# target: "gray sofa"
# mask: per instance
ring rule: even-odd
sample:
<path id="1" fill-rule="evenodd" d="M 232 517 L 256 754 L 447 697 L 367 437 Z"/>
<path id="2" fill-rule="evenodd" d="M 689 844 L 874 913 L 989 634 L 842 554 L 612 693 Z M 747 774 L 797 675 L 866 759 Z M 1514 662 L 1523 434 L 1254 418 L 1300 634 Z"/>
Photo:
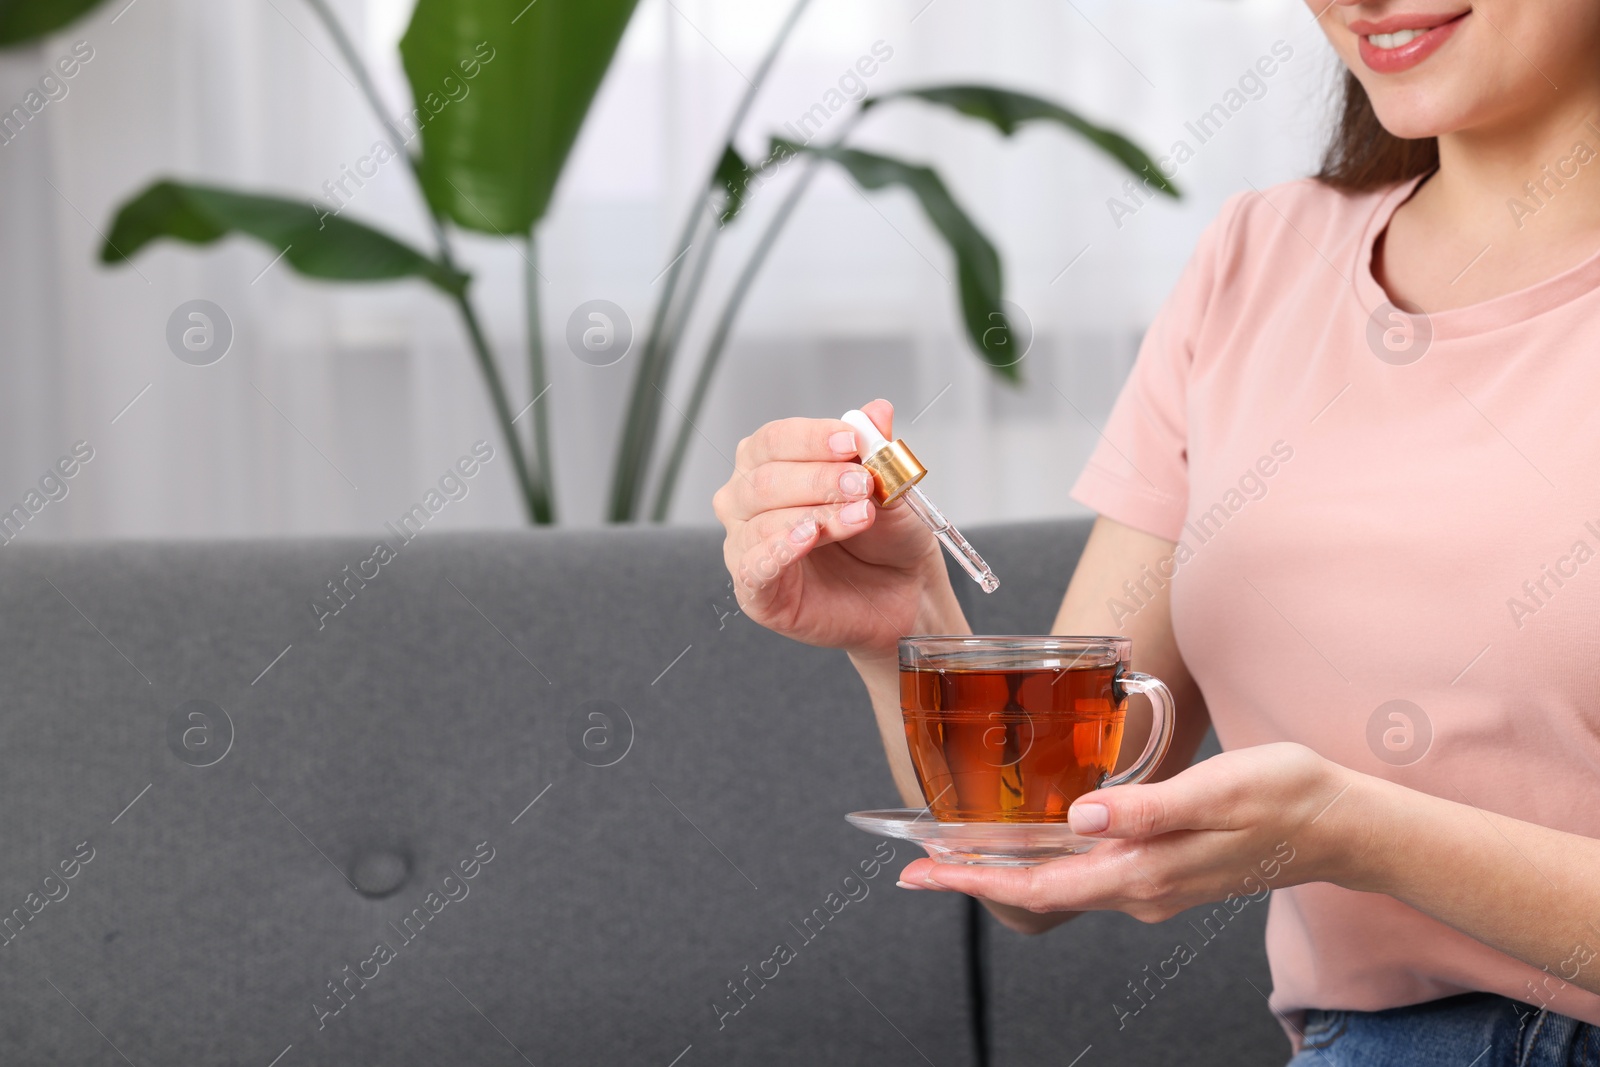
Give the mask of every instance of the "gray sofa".
<path id="1" fill-rule="evenodd" d="M 0 773 L 5 795 L 0 901 L 0 1062 L 7 1065 L 616 1064 L 876 1064 L 999 1065 L 1283 1064 L 1289 1049 L 1262 996 L 1271 987 L 1260 944 L 1266 904 L 1255 904 L 1209 941 L 1184 916 L 1154 927 L 1114 914 L 1087 916 L 1038 939 L 1011 934 L 961 896 L 897 890 L 894 877 L 914 853 L 848 827 L 845 812 L 896 803 L 862 691 L 842 654 L 788 643 L 736 613 L 715 531 L 629 530 L 424 536 L 377 562 L 369 540 L 5 546 L 0 552 Z M 1004 582 L 992 598 L 959 579 L 979 632 L 1038 632 L 1049 625 L 1087 526 L 1061 521 L 972 530 Z M 1151 977 L 1180 940 L 1199 954 L 1170 982 Z"/>

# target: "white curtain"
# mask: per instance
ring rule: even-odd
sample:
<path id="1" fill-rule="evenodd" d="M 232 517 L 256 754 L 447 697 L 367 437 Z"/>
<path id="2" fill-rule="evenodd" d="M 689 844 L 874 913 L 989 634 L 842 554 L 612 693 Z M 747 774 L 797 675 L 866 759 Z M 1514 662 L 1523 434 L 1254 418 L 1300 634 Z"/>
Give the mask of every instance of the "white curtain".
<path id="1" fill-rule="evenodd" d="M 418 502 L 479 439 L 498 452 L 437 526 L 517 526 L 522 520 L 508 462 L 461 328 L 448 305 L 421 282 L 357 286 L 307 281 L 243 238 L 201 248 L 164 243 L 115 268 L 99 265 L 98 251 L 118 204 L 160 174 L 313 199 L 381 137 L 332 44 L 300 0 L 117 0 L 44 44 L 0 54 L 0 111 L 21 107 L 0 148 L 0 508 L 36 503 L 17 538 L 246 536 L 320 532 L 373 533 Z M 975 123 L 908 103 L 885 108 L 861 126 L 855 141 L 933 164 L 1003 253 L 1008 297 L 1024 309 L 1036 332 L 1020 391 L 996 383 L 962 339 L 948 253 L 905 193 L 860 194 L 832 173 L 815 183 L 752 293 L 697 431 L 672 518 L 704 524 L 737 440 L 766 419 L 835 414 L 881 394 L 897 404 L 900 432 L 930 466 L 929 493 L 961 524 L 1073 512 L 1067 495 L 1148 324 L 1202 228 L 1228 194 L 1308 174 L 1318 154 L 1335 64 L 1305 6 L 1284 0 L 814 0 L 745 127 L 746 156 L 814 107 L 861 57 L 886 53 L 867 88 L 959 81 L 998 83 L 1061 100 L 1165 156 L 1180 139 L 1194 151 L 1175 171 L 1183 201 L 1143 203 L 1123 193 L 1124 174 L 1057 128 L 1031 128 L 1008 140 Z M 643 0 L 576 147 L 539 241 L 557 493 L 562 521 L 583 526 L 599 522 L 635 355 L 607 368 L 582 363 L 565 346 L 567 316 L 585 300 L 613 300 L 643 333 L 684 214 L 705 174 L 736 97 L 789 6 L 786 0 Z M 517 409 L 527 402 L 519 247 L 470 235 L 458 239 Z M 395 49 L 411 0 L 343 0 L 339 5 L 394 111 L 410 105 Z M 393 162 L 357 190 L 346 211 L 427 249 L 429 235 L 409 173 Z M 180 362 L 166 340 L 172 312 L 196 298 L 221 306 L 235 333 L 227 357 L 208 367 Z M 716 308 L 789 178 L 764 187 L 721 243 L 702 312 Z M 670 392 L 680 406 L 711 316 L 702 313 Z M 94 453 L 69 479 L 40 481 L 82 440 Z M 1204 144 L 1188 125 L 1212 111 Z M 68 79 L 60 63 L 93 50 Z"/>

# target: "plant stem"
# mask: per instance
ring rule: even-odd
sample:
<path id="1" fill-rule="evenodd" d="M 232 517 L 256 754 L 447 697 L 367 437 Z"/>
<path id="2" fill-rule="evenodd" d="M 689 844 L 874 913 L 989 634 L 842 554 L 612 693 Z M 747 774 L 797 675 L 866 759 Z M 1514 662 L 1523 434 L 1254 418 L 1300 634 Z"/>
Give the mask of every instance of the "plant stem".
<path id="1" fill-rule="evenodd" d="M 768 49 L 735 110 L 710 173 L 694 203 L 675 248 L 681 255 L 670 268 L 635 375 L 614 472 L 608 518 L 616 523 L 637 518 L 664 396 L 662 388 L 669 374 L 675 346 L 681 338 L 706 269 L 698 265 L 681 312 L 674 316 L 685 259 L 691 254 L 704 215 L 711 214 L 711 201 L 717 186 L 717 168 L 727 149 L 732 147 L 752 104 L 809 0 L 796 0 Z M 707 233 L 697 259 L 709 256 L 720 229 L 714 225 Z"/>
<path id="2" fill-rule="evenodd" d="M 712 261 L 714 248 L 722 228 L 716 213 L 709 209 L 705 212 L 708 226 L 701 241 L 700 255 L 691 257 L 694 261 L 672 315 L 663 327 L 660 346 L 662 371 L 660 386 L 664 386 L 685 332 Z M 644 483 L 648 474 L 648 469 L 640 469 L 639 496 L 643 495 Z M 660 399 L 655 401 L 659 411 Z"/>
<path id="3" fill-rule="evenodd" d="M 780 205 L 742 270 L 719 317 L 702 359 L 671 450 L 657 486 L 651 517 L 655 523 L 665 520 L 695 422 L 709 390 L 709 385 L 731 332 L 732 325 L 756 275 L 807 185 L 820 167 L 821 157 L 812 157 L 786 198 Z"/>
<path id="4" fill-rule="evenodd" d="M 536 521 L 548 524 L 555 523 L 554 465 L 550 445 L 548 404 L 540 406 L 539 401 L 549 387 L 546 375 L 539 294 L 539 274 L 537 268 L 537 239 L 531 230 L 527 237 L 524 278 L 529 377 L 529 388 L 533 398 L 530 404 L 532 423 L 530 450 L 531 466 L 542 475 L 543 509 Z"/>
<path id="5" fill-rule="evenodd" d="M 609 522 L 624 522 L 633 518 L 634 503 L 643 474 L 637 469 L 644 464 L 648 453 L 643 426 L 654 393 L 662 376 L 658 349 L 667 318 L 672 310 L 683 259 L 692 250 L 704 203 L 703 199 L 696 201 L 696 211 L 689 217 L 677 246 L 685 249 L 668 268 L 663 291 L 654 311 L 650 328 L 641 350 L 623 426 L 623 433 L 614 467 L 611 494 L 607 515 Z"/>
<path id="6" fill-rule="evenodd" d="M 824 157 L 812 155 L 777 209 L 740 273 L 717 321 L 704 353 L 671 450 L 657 486 L 651 517 L 654 522 L 665 521 L 688 448 L 691 433 L 708 394 L 711 382 L 727 344 L 733 325 L 756 276 L 802 196 L 820 169 Z M 846 122 L 829 147 L 839 146 L 865 114 L 858 110 Z"/>
<path id="7" fill-rule="evenodd" d="M 471 302 L 463 291 L 456 295 L 457 305 L 485 379 L 493 408 L 510 452 L 518 483 L 523 489 L 523 501 L 528 520 L 535 524 L 548 521 L 548 506 L 541 487 L 530 470 L 515 431 L 507 395 L 491 352 L 488 347 Z"/>
<path id="8" fill-rule="evenodd" d="M 548 522 L 548 503 L 540 483 L 529 468 L 512 420 L 497 362 L 478 321 L 471 299 L 464 285 L 454 298 L 485 381 L 506 447 L 513 457 L 514 470 L 526 514 L 531 522 Z M 388 134 L 394 151 L 405 158 L 422 198 L 436 241 L 439 263 L 453 273 L 458 273 L 444 222 L 427 196 L 417 161 L 385 108 L 363 59 L 326 0 L 305 0 L 322 23 L 352 71 L 360 89 L 375 117 Z"/>

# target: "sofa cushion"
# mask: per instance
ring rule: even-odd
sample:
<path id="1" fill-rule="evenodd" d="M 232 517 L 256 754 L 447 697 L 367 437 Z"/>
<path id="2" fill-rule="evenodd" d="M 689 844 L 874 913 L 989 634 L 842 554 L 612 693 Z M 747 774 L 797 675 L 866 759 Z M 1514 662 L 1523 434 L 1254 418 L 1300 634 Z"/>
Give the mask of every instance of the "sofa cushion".
<path id="1" fill-rule="evenodd" d="M 0 556 L 1 779 L 6 793 L 0 953 L 0 1062 L 201 1064 L 672 1063 L 973 1063 L 963 899 L 896 891 L 893 878 L 911 853 L 848 827 L 845 812 L 896 803 L 864 694 L 842 655 L 785 641 L 736 614 L 715 531 L 607 530 L 424 536 L 377 553 L 371 540 L 6 546 Z"/>

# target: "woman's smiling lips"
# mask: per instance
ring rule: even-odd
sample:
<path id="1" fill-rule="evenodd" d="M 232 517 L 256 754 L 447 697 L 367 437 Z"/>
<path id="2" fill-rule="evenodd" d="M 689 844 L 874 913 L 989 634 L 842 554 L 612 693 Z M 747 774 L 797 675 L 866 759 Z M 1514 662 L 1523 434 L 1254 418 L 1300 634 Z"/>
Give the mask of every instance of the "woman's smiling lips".
<path id="1" fill-rule="evenodd" d="M 1356 20 L 1346 27 L 1358 36 L 1359 56 L 1368 68 L 1380 74 L 1398 73 L 1415 67 L 1442 46 L 1470 12 L 1462 12 L 1456 15 L 1434 14 L 1397 15 L 1378 20 Z"/>

